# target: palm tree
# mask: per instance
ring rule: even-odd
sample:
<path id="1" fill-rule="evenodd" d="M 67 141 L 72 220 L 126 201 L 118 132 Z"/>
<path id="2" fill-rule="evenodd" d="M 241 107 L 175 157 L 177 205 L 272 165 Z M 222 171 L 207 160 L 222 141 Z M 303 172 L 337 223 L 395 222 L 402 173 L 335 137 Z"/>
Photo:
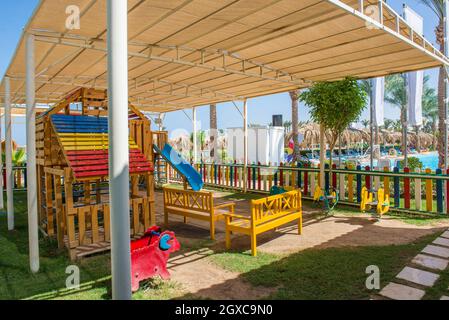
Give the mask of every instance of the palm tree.
<path id="1" fill-rule="evenodd" d="M 432 134 L 434 138 L 433 144 L 435 149 L 437 148 L 439 135 L 437 127 L 438 121 L 438 98 L 435 89 L 427 86 L 424 89 L 422 109 L 423 109 L 424 125 L 424 129 L 428 132 Z"/>
<path id="2" fill-rule="evenodd" d="M 402 141 L 402 152 L 405 152 L 406 145 L 405 144 L 405 131 L 402 124 L 407 121 L 406 117 L 407 105 L 408 102 L 407 97 L 407 92 L 406 85 L 404 77 L 400 74 L 395 74 L 386 77 L 385 82 L 385 101 L 400 109 L 400 128 L 403 134 Z"/>
<path id="3" fill-rule="evenodd" d="M 362 120 L 361 119 L 361 123 L 364 128 L 367 129 L 370 124 L 370 121 L 366 119 Z"/>
<path id="4" fill-rule="evenodd" d="M 435 29 L 436 39 L 437 42 L 440 46 L 440 50 L 443 54 L 445 45 L 444 40 L 444 0 L 420 0 L 423 4 L 430 8 L 436 15 L 438 19 L 438 24 Z M 438 95 L 438 131 L 441 133 L 445 131 L 445 121 L 446 113 L 444 100 L 445 98 L 445 73 L 444 66 L 441 66 L 439 70 Z M 445 143 L 443 134 L 439 134 L 438 137 L 439 166 L 441 167 L 444 163 L 444 147 Z"/>
<path id="5" fill-rule="evenodd" d="M 289 92 L 291 98 L 292 118 L 292 123 L 293 141 L 294 145 L 293 156 L 293 160 L 291 161 L 295 162 L 299 161 L 300 157 L 300 149 L 298 136 L 299 134 L 299 125 L 298 127 L 299 122 L 298 103 L 300 91 L 299 90 L 295 90 Z"/>
<path id="6" fill-rule="evenodd" d="M 384 122 L 384 126 L 383 124 L 384 129 L 388 131 L 392 128 L 394 124 L 394 120 L 390 119 L 385 119 Z"/>
<path id="7" fill-rule="evenodd" d="M 406 113 L 408 104 L 407 91 L 406 84 L 403 76 L 399 74 L 394 74 L 396 75 L 386 76 L 385 95 L 385 100 L 394 106 L 400 108 L 401 114 L 400 121 L 396 125 L 395 130 L 399 129 L 403 131 L 402 148 L 403 153 L 405 149 L 405 131 L 402 125 L 406 120 Z M 423 80 L 423 95 L 422 99 L 423 103 L 423 111 L 424 117 L 426 113 L 425 109 L 430 107 L 426 105 L 431 104 L 433 99 L 436 99 L 435 94 L 435 90 L 429 87 L 429 76 L 425 76 Z M 416 132 L 419 128 L 415 128 Z"/>
<path id="8" fill-rule="evenodd" d="M 216 104 L 211 104 L 210 107 L 210 128 L 211 133 L 210 135 L 211 143 L 210 158 L 215 162 L 217 158 L 218 160 L 217 139 L 217 111 Z"/>

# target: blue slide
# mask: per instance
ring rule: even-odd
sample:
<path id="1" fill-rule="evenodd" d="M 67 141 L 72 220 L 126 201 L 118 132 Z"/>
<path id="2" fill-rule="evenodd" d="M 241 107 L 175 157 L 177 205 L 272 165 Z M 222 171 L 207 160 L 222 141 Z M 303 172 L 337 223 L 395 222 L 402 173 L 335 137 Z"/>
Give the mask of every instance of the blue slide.
<path id="1" fill-rule="evenodd" d="M 190 186 L 194 191 L 200 191 L 204 184 L 201 175 L 175 150 L 174 150 L 172 146 L 166 143 L 163 150 L 161 150 L 155 145 L 154 146 L 155 151 L 163 157 L 180 175 L 184 177 Z"/>

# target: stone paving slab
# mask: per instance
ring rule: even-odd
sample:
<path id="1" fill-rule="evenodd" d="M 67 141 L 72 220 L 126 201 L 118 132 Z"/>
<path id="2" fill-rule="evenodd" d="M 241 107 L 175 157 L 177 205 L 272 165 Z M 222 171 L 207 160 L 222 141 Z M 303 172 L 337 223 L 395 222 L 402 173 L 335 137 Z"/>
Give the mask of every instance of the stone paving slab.
<path id="1" fill-rule="evenodd" d="M 439 277 L 439 275 L 434 273 L 410 267 L 405 267 L 397 276 L 397 278 L 409 281 L 420 285 L 429 287 L 433 286 L 436 281 Z"/>
<path id="2" fill-rule="evenodd" d="M 442 237 L 449 238 L 449 231 L 445 231 L 441 236 Z"/>
<path id="3" fill-rule="evenodd" d="M 425 291 L 404 285 L 398 284 L 392 282 L 385 286 L 379 294 L 385 297 L 396 300 L 420 300 L 425 295 Z"/>
<path id="4" fill-rule="evenodd" d="M 428 245 L 421 251 L 424 253 L 430 254 L 444 258 L 449 258 L 449 248 L 445 248 L 433 245 Z"/>
<path id="5" fill-rule="evenodd" d="M 445 270 L 449 264 L 449 260 L 434 257 L 422 254 L 418 254 L 412 261 L 412 263 L 423 266 L 430 269 L 439 270 Z"/>
<path id="6" fill-rule="evenodd" d="M 433 244 L 439 245 L 447 247 L 449 247 L 449 239 L 441 237 L 438 238 L 433 241 Z"/>

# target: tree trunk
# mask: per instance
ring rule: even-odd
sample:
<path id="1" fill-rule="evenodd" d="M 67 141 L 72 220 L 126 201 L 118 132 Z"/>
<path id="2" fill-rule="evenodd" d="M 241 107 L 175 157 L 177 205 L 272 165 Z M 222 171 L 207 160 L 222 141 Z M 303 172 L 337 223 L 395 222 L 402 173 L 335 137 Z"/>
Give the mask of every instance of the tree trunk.
<path id="1" fill-rule="evenodd" d="M 420 131 L 419 126 L 415 126 L 416 140 L 416 145 L 415 147 L 417 152 L 420 153 L 421 151 L 421 143 L 419 133 Z"/>
<path id="2" fill-rule="evenodd" d="M 444 141 L 445 137 L 445 133 L 446 127 L 445 123 L 446 119 L 445 96 L 445 71 L 443 65 L 439 70 L 438 93 L 438 143 L 439 163 L 439 167 L 442 168 L 444 164 L 445 150 L 445 145 L 448 141 Z M 441 19 L 436 31 L 437 41 L 440 45 L 440 52 L 444 54 L 445 49 L 444 36 L 444 25 Z"/>
<path id="3" fill-rule="evenodd" d="M 215 163 L 219 162 L 217 143 L 217 114 L 216 105 L 211 103 L 210 108 L 210 144 L 211 142 L 210 149 L 210 157 Z"/>
<path id="4" fill-rule="evenodd" d="M 445 105 L 444 101 L 445 97 L 444 68 L 440 68 L 439 72 L 438 91 L 438 115 L 439 119 L 438 124 L 438 142 L 439 164 L 439 168 L 443 167 L 444 163 L 445 149 L 445 140 L 444 142 L 445 135 L 444 133 L 446 129 L 445 122 L 446 116 Z M 444 50 L 444 45 L 443 48 Z"/>
<path id="5" fill-rule="evenodd" d="M 324 191 L 325 185 L 325 157 L 326 153 L 325 136 L 325 130 L 324 126 L 320 123 L 320 179 L 319 184 L 320 182 L 320 186 Z"/>
<path id="6" fill-rule="evenodd" d="M 293 141 L 294 145 L 293 156 L 293 162 L 298 162 L 300 158 L 300 151 L 298 135 L 299 135 L 299 130 L 298 126 L 299 122 L 298 103 L 299 95 L 299 91 L 290 91 L 290 94 L 292 105 L 291 104 L 292 110 L 292 123 Z"/>
<path id="7" fill-rule="evenodd" d="M 401 119 L 402 137 L 401 150 L 404 155 L 406 150 L 407 130 L 407 126 L 404 126 L 404 122 L 405 124 L 407 120 L 406 117 L 406 111 L 407 106 L 403 106 L 401 109 L 401 113 L 400 117 Z"/>

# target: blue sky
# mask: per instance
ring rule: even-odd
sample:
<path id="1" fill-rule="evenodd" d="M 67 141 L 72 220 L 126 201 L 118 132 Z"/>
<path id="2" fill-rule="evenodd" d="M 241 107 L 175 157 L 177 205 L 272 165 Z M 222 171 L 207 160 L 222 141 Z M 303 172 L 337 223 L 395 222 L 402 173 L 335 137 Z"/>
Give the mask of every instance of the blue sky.
<path id="1" fill-rule="evenodd" d="M 16 0 L 14 1 L 2 1 L 2 10 L 0 10 L 0 39 L 2 39 L 2 50 L 0 50 L 0 73 L 2 76 L 7 68 L 20 37 L 22 30 L 38 3 L 38 0 Z M 290 104 L 290 99 L 287 93 L 251 99 L 248 102 L 248 114 L 250 123 L 265 124 L 270 123 L 272 114 L 282 114 L 285 120 L 291 119 Z M 424 33 L 425 37 L 434 43 L 435 41 L 434 29 L 437 23 L 437 20 L 432 11 L 421 4 L 419 0 L 406 0 L 402 1 L 386 1 L 398 12 L 402 12 L 402 4 L 405 3 L 423 16 L 425 27 Z M 218 128 L 237 127 L 242 125 L 241 116 L 231 103 L 218 104 Z M 164 124 L 170 131 L 181 128 L 190 131 L 192 126 L 190 121 L 182 111 L 167 114 Z M 14 139 L 21 145 L 25 144 L 24 125 L 24 118 L 15 118 L 14 123 L 16 127 L 13 132 Z M 203 129 L 209 129 L 209 107 L 198 107 L 197 115 Z M 399 114 L 398 110 L 388 105 L 385 111 L 386 118 L 398 118 Z M 431 76 L 431 85 L 436 87 L 437 79 L 437 70 L 430 70 L 425 72 Z M 300 120 L 306 120 L 309 118 L 307 108 L 300 104 Z M 191 111 L 186 109 L 186 113 L 191 117 Z M 366 111 L 362 117 L 368 118 L 368 114 Z"/>

